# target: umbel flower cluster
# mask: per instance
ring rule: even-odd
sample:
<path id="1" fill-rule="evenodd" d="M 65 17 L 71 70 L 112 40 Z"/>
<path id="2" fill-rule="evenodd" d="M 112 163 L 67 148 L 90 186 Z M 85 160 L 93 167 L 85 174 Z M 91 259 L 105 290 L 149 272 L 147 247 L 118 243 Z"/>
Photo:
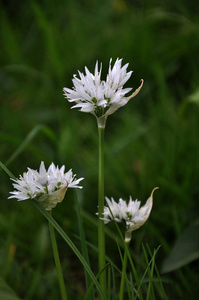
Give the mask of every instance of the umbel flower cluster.
<path id="1" fill-rule="evenodd" d="M 132 74 L 132 71 L 127 72 L 128 63 L 122 66 L 122 59 L 117 58 L 115 64 L 111 68 L 112 59 L 110 59 L 109 68 L 107 76 L 105 81 L 101 80 L 102 64 L 100 66 L 100 70 L 98 67 L 98 62 L 96 62 L 94 74 L 89 71 L 87 67 L 85 67 L 85 75 L 79 71 L 78 72 L 80 78 L 77 78 L 77 75 L 73 75 L 72 81 L 74 86 L 73 89 L 64 88 L 64 93 L 69 102 L 76 103 L 72 108 L 80 108 L 80 111 L 92 113 L 97 119 L 98 123 L 98 127 L 104 128 L 106 123 L 107 116 L 113 113 L 118 109 L 126 104 L 129 100 L 137 95 L 141 88 L 143 84 L 143 80 L 141 80 L 141 85 L 134 93 L 129 96 L 124 96 L 132 90 L 132 88 L 123 88 L 124 84 L 128 81 Z"/>
<path id="2" fill-rule="evenodd" d="M 153 195 L 154 191 L 158 188 L 154 188 L 149 198 L 146 202 L 144 206 L 140 207 L 141 202 L 137 200 L 133 201 L 131 195 L 128 203 L 124 200 L 120 198 L 118 203 L 117 204 L 113 198 L 109 199 L 110 198 L 105 197 L 107 204 L 104 208 L 103 218 L 101 218 L 104 222 L 106 224 L 113 220 L 117 221 L 115 222 L 120 222 L 124 221 L 125 223 L 126 230 L 125 237 L 125 241 L 128 242 L 131 240 L 131 232 L 141 227 L 147 220 L 150 214 L 152 208 L 153 202 Z"/>
<path id="3" fill-rule="evenodd" d="M 8 198 L 17 198 L 18 201 L 30 199 L 34 199 L 40 202 L 40 203 L 46 210 L 50 210 L 55 207 L 58 203 L 62 202 L 62 201 L 68 188 L 83 188 L 77 184 L 84 178 L 76 179 L 73 174 L 72 169 L 65 173 L 65 168 L 64 164 L 59 170 L 59 166 L 55 167 L 53 162 L 49 167 L 47 171 L 43 161 L 40 165 L 39 171 L 28 168 L 28 171 L 23 173 L 23 176 L 16 180 L 12 179 L 14 181 L 13 186 L 15 189 L 15 191 L 9 193 L 13 195 Z"/>

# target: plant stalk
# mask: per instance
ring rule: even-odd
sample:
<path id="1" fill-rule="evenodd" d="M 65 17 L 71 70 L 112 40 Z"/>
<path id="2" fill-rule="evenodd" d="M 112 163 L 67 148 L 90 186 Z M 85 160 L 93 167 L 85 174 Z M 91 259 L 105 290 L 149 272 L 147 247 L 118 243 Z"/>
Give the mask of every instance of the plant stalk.
<path id="1" fill-rule="evenodd" d="M 98 249 L 99 267 L 99 271 L 103 269 L 105 266 L 105 241 L 104 222 L 99 218 L 103 217 L 104 207 L 104 128 L 98 127 L 99 145 L 99 165 L 98 186 L 98 218 L 99 216 L 98 223 Z M 104 270 L 100 276 L 99 278 L 99 282 L 103 292 L 106 296 L 106 270 Z"/>
<path id="2" fill-rule="evenodd" d="M 61 299 L 63 300 L 67 300 L 67 295 L 65 287 L 61 265 L 58 251 L 56 239 L 54 229 L 50 222 L 49 223 L 49 228 L 51 240 L 53 252 L 55 263 L 57 271 L 58 278 L 60 290 L 61 295 Z M 52 215 L 52 211 L 50 211 L 49 214 Z"/>
<path id="3" fill-rule="evenodd" d="M 126 243 L 124 253 L 124 255 L 122 267 L 122 276 L 120 285 L 120 289 L 119 300 L 123 300 L 124 296 L 124 288 L 125 284 L 126 272 L 127 264 L 127 260 L 128 254 L 127 256 L 128 248 L 130 241 L 126 242 L 124 243 Z"/>

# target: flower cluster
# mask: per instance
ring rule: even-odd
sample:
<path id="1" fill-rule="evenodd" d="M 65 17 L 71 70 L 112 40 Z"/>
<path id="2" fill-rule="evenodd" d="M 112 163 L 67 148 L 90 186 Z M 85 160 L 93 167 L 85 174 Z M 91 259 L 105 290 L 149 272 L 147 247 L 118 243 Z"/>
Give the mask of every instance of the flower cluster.
<path id="1" fill-rule="evenodd" d="M 76 179 L 71 169 L 65 173 L 65 166 L 63 165 L 60 169 L 52 163 L 46 171 L 46 169 L 43 161 L 40 165 L 39 171 L 28 168 L 28 171 L 23 174 L 20 178 L 16 180 L 12 179 L 15 183 L 13 183 L 14 191 L 9 193 L 13 194 L 8 198 L 15 198 L 19 201 L 29 199 L 34 199 L 40 202 L 43 207 L 47 210 L 50 210 L 55 207 L 57 203 L 62 202 L 66 192 L 67 188 L 83 188 L 80 186 L 78 186 L 79 182 L 84 178 Z"/>
<path id="2" fill-rule="evenodd" d="M 123 89 L 123 86 L 128 80 L 131 77 L 132 71 L 127 72 L 128 63 L 122 67 L 122 59 L 117 59 L 115 63 L 111 69 L 111 65 L 112 59 L 110 59 L 108 74 L 106 80 L 106 81 L 101 80 L 102 63 L 100 66 L 100 69 L 98 69 L 98 62 L 96 62 L 94 74 L 89 71 L 87 67 L 85 67 L 85 75 L 79 71 L 78 71 L 80 79 L 75 75 L 73 77 L 73 89 L 64 88 L 64 93 L 69 102 L 73 102 L 76 104 L 71 108 L 80 108 L 80 111 L 85 112 L 89 112 L 96 116 L 98 122 L 98 126 L 104 128 L 106 122 L 107 116 L 113 113 L 118 109 L 123 106 L 132 98 L 137 95 L 141 88 L 143 84 L 143 80 L 141 80 L 141 84 L 139 88 L 131 95 L 126 97 L 125 95 L 130 92 L 133 88 L 127 88 Z"/>
<path id="3" fill-rule="evenodd" d="M 117 222 L 125 221 L 126 229 L 125 240 L 126 242 L 130 241 L 131 237 L 131 232 L 137 229 L 143 225 L 147 220 L 150 214 L 152 208 L 153 202 L 153 194 L 155 189 L 157 189 L 158 188 L 154 188 L 148 200 L 147 200 L 145 205 L 140 208 L 140 206 L 141 202 L 137 200 L 133 201 L 131 197 L 128 203 L 122 199 L 120 198 L 118 203 L 115 202 L 113 198 L 109 199 L 110 198 L 105 197 L 107 204 L 104 208 L 103 218 L 101 218 L 104 222 L 105 224 L 111 221 L 111 220 L 115 220 Z"/>

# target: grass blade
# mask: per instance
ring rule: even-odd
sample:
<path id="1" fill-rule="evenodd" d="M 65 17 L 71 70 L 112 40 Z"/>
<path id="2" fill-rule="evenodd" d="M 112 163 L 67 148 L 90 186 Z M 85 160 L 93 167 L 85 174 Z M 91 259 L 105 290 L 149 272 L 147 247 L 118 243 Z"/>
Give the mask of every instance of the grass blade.
<path id="1" fill-rule="evenodd" d="M 93 281 L 88 289 L 85 297 L 84 300 L 87 300 L 89 295 L 90 295 L 90 293 L 92 290 L 94 283 L 94 281 Z M 106 264 L 102 270 L 97 274 L 96 279 L 98 279 L 103 272 L 110 266 L 109 262 L 108 264 Z"/>
<path id="2" fill-rule="evenodd" d="M 90 266 L 90 264 L 87 247 L 85 235 L 82 218 L 80 210 L 80 205 L 78 199 L 77 191 L 75 191 L 75 199 L 78 222 L 80 238 L 82 253 L 83 256 L 89 266 Z M 86 271 L 85 269 L 85 277 L 87 290 L 88 290 L 90 285 L 91 285 L 91 281 L 90 277 Z M 90 292 L 88 299 L 95 299 L 94 294 L 93 288 Z"/>
<path id="3" fill-rule="evenodd" d="M 152 294 L 152 299 L 155 299 L 155 297 L 153 285 L 153 276 L 154 264 L 155 254 L 153 254 L 152 258 L 152 262 L 150 265 L 150 262 L 149 262 L 147 253 L 145 248 L 143 244 L 142 246 L 145 258 L 147 265 L 147 269 L 149 278 L 149 282 L 147 292 L 147 296 L 146 300 L 149 300 L 150 298 L 150 294 Z M 151 265 L 151 268 L 150 270 L 150 266 Z"/>
<path id="4" fill-rule="evenodd" d="M 0 160 L 0 166 L 7 174 L 10 178 L 15 179 L 17 178 L 8 170 L 8 169 Z"/>
<path id="5" fill-rule="evenodd" d="M 159 272 L 157 266 L 155 262 L 155 259 L 154 261 L 154 265 L 157 277 L 158 277 L 158 279 L 162 293 L 163 297 L 164 300 L 168 300 L 168 298 L 164 289 L 164 288 Z M 152 254 L 150 249 L 148 245 L 147 244 L 148 251 L 151 257 L 152 257 Z M 158 250 L 159 250 L 160 246 L 159 246 L 156 251 L 155 256 Z"/>
<path id="6" fill-rule="evenodd" d="M 84 258 L 75 245 L 68 236 L 54 219 L 46 212 L 44 208 L 42 208 L 38 202 L 32 199 L 31 200 L 31 201 L 34 205 L 40 212 L 51 224 L 55 229 L 61 236 L 72 250 L 76 255 L 88 273 L 90 277 L 93 281 L 98 291 L 102 298 L 102 299 L 106 299 L 106 298 L 95 276 Z"/>
<path id="7" fill-rule="evenodd" d="M 46 135 L 53 141 L 55 141 L 55 138 L 51 130 L 47 127 L 43 125 L 37 125 L 31 130 L 21 144 L 15 151 L 11 156 L 6 162 L 6 166 L 7 165 L 12 162 L 15 158 L 19 156 L 27 146 L 34 138 L 39 132 L 43 132 Z"/>

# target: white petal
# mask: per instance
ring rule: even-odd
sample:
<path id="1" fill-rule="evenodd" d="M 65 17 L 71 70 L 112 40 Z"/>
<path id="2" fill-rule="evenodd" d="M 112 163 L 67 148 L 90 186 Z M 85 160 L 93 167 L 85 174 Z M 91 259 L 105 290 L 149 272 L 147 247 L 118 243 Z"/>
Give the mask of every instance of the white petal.
<path id="1" fill-rule="evenodd" d="M 125 95 L 131 91 L 131 88 L 123 89 L 123 85 L 128 81 L 132 74 L 132 71 L 127 72 L 128 63 L 122 66 L 122 59 L 117 58 L 112 68 L 112 59 L 110 59 L 108 73 L 105 81 L 101 80 L 101 76 L 102 64 L 100 64 L 100 69 L 99 71 L 98 61 L 96 61 L 94 72 L 94 75 L 85 66 L 85 75 L 78 70 L 79 79 L 74 73 L 72 81 L 74 86 L 73 89 L 65 88 L 63 89 L 66 97 L 69 102 L 74 102 L 77 104 L 71 107 L 73 108 L 80 108 L 80 111 L 85 112 L 89 112 L 96 116 L 98 120 L 102 117 L 106 120 L 107 116 L 113 113 L 118 109 L 123 106 L 133 97 L 138 93 L 142 86 L 143 80 L 140 87 L 130 96 L 125 98 Z M 96 106 L 103 108 L 98 111 L 97 117 L 95 113 Z M 108 107 L 108 111 L 104 112 L 104 108 Z M 98 121 L 98 124 L 101 128 L 101 122 Z M 99 116 L 99 111 L 101 112 Z"/>

